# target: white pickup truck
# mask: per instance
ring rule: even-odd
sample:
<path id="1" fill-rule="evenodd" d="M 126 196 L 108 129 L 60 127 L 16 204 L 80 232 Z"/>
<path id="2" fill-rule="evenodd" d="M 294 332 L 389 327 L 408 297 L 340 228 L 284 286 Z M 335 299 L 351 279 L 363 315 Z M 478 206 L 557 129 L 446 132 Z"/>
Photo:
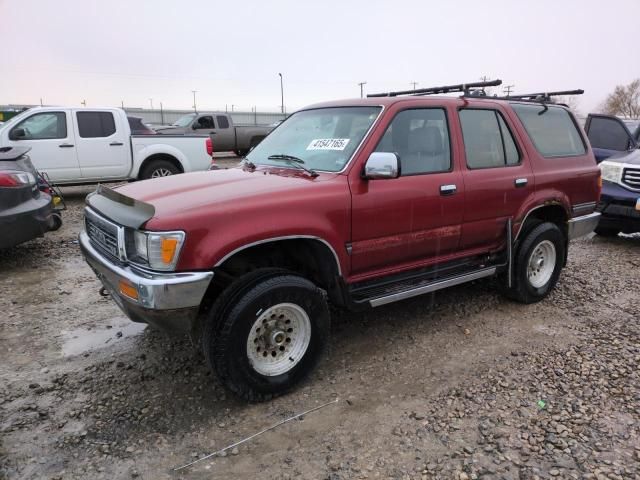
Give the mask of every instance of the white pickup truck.
<path id="1" fill-rule="evenodd" d="M 0 147 L 27 146 L 31 148 L 29 155 L 33 163 L 38 170 L 47 174 L 53 183 L 65 185 L 152 178 L 186 172 L 208 169 L 212 162 L 210 141 L 207 136 L 163 135 L 132 135 L 125 112 L 118 108 L 77 108 L 37 107 L 25 111 L 0 126 Z"/>

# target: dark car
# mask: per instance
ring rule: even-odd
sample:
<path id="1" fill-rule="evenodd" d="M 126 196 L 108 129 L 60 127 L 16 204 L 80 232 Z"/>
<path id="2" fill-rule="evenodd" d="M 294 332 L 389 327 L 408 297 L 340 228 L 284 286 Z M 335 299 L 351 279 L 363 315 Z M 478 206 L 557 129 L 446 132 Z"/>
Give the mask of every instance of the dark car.
<path id="1" fill-rule="evenodd" d="M 27 154 L 30 149 L 25 147 L 5 147 L 0 149 L 0 249 L 11 247 L 40 236 L 49 231 L 59 228 L 61 221 L 59 213 L 55 210 L 52 197 L 38 189 L 38 174 Z"/>
<path id="2" fill-rule="evenodd" d="M 614 116 L 598 115 L 590 115 L 587 121 L 586 130 L 595 154 L 598 159 L 603 181 L 602 191 L 598 209 L 602 215 L 598 226 L 595 231 L 601 236 L 617 236 L 620 232 L 627 233 L 633 233 L 640 232 L 640 129 L 634 120 L 622 120 Z"/>
<path id="3" fill-rule="evenodd" d="M 131 131 L 131 135 L 153 135 L 157 134 L 157 132 L 143 123 L 141 118 L 137 117 L 127 116 L 127 118 Z"/>

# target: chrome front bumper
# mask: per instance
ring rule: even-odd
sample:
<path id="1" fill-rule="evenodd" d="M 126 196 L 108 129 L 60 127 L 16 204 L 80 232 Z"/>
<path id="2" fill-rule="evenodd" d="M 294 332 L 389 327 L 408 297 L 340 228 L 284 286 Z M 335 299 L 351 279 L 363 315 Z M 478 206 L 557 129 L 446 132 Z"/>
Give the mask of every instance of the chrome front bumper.
<path id="1" fill-rule="evenodd" d="M 131 320 L 151 324 L 166 330 L 188 332 L 192 326 L 205 293 L 213 277 L 213 272 L 187 272 L 165 273 L 151 272 L 128 265 L 118 265 L 108 259 L 91 245 L 88 235 L 83 230 L 79 237 L 79 242 L 84 258 L 94 271 L 114 300 Z M 137 293 L 137 299 L 121 292 L 121 281 L 130 288 L 134 288 Z"/>
<path id="2" fill-rule="evenodd" d="M 568 221 L 568 238 L 571 240 L 584 236 L 592 232 L 597 226 L 601 215 L 598 211 L 590 214 L 573 218 Z"/>

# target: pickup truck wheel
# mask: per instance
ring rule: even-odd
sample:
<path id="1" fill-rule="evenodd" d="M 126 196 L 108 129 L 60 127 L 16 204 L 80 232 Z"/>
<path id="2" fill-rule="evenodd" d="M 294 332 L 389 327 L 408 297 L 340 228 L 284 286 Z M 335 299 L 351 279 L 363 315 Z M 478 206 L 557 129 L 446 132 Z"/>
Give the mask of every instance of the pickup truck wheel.
<path id="1" fill-rule="evenodd" d="M 144 167 L 140 175 L 140 179 L 146 179 L 163 177 L 173 175 L 180 173 L 177 167 L 171 162 L 167 160 L 155 160 L 152 161 Z"/>
<path id="2" fill-rule="evenodd" d="M 508 297 L 522 303 L 532 303 L 540 301 L 548 295 L 557 282 L 566 256 L 566 241 L 558 226 L 548 221 L 535 227 L 526 234 L 516 252 L 514 259 L 513 285 L 510 289 L 506 288 L 504 292 Z"/>
<path id="3" fill-rule="evenodd" d="M 220 319 L 215 335 L 211 335 L 211 329 L 205 329 L 203 344 L 207 359 L 227 388 L 247 401 L 265 401 L 285 392 L 303 380 L 319 360 L 328 343 L 330 318 L 325 293 L 308 280 L 293 274 L 279 274 L 258 280 L 238 295 Z"/>

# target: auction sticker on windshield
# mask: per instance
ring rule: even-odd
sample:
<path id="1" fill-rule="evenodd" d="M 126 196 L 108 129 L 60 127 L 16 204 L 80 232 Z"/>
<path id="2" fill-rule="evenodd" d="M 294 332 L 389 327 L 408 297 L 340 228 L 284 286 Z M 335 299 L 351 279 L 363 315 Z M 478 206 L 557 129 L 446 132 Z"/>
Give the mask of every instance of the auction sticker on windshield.
<path id="1" fill-rule="evenodd" d="M 345 149 L 348 144 L 350 140 L 349 138 L 339 138 L 335 139 L 315 139 L 311 141 L 306 150 L 336 150 L 341 151 Z"/>

